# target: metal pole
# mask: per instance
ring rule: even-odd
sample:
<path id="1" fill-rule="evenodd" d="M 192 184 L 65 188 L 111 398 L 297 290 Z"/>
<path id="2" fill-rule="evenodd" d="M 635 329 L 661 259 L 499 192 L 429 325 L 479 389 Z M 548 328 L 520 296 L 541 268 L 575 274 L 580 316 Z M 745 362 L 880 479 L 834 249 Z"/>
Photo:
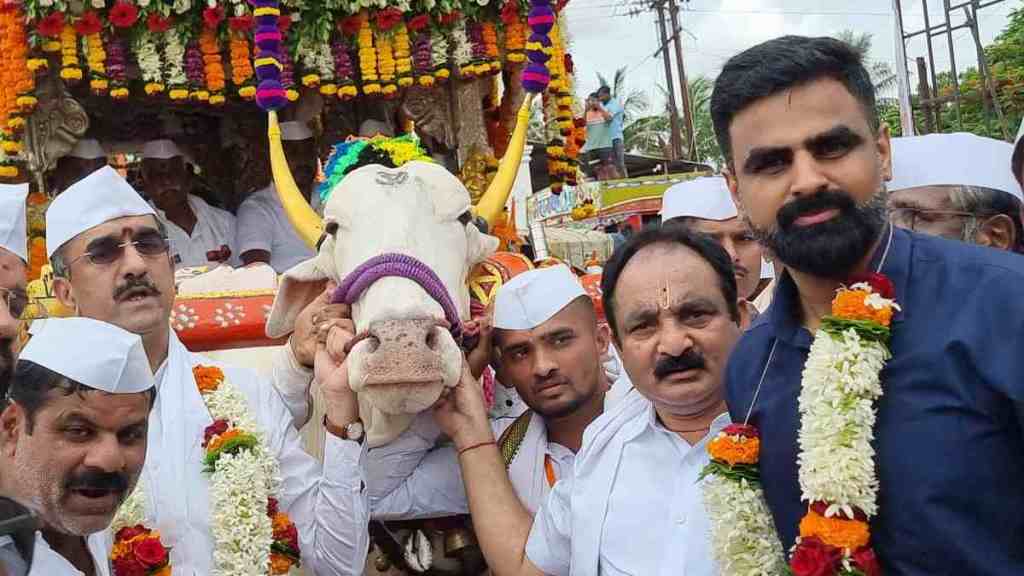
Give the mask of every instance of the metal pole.
<path id="1" fill-rule="evenodd" d="M 695 140 L 692 111 L 689 92 L 687 75 L 686 75 L 680 35 L 681 31 L 678 15 L 679 9 L 675 0 L 668 0 L 671 25 L 673 30 L 673 41 L 678 72 L 686 131 L 686 156 L 690 159 L 696 159 Z"/>
<path id="2" fill-rule="evenodd" d="M 902 136 L 915 136 L 915 130 L 909 80 L 909 71 L 907 66 L 903 19 L 900 0 L 893 0 L 893 8 L 896 16 L 895 27 L 895 54 L 900 108 L 901 130 Z"/>
<path id="3" fill-rule="evenodd" d="M 931 86 L 934 91 L 936 96 L 938 95 L 938 84 L 935 70 L 934 49 L 932 41 L 930 18 L 928 10 L 927 0 L 922 0 L 925 31 L 924 35 L 926 39 L 929 63 L 929 70 L 931 82 Z M 935 126 L 933 131 L 941 131 L 942 127 L 939 106 L 933 108 L 935 116 Z"/>
<path id="4" fill-rule="evenodd" d="M 924 114 L 925 134 L 935 133 L 936 129 L 935 121 L 936 117 L 933 113 L 933 107 L 932 96 L 929 88 L 928 79 L 928 71 L 923 57 L 916 57 L 916 63 L 918 72 L 919 86 L 919 97 Z"/>
<path id="5" fill-rule="evenodd" d="M 949 0 L 943 0 L 944 11 L 946 27 L 947 43 L 950 59 L 951 71 L 951 75 L 954 91 L 955 110 L 958 130 L 963 130 L 961 110 L 961 98 L 955 52 L 953 40 L 953 32 L 950 20 L 950 4 Z"/>
<path id="6" fill-rule="evenodd" d="M 1007 122 L 1002 110 L 994 80 L 991 76 L 987 63 L 983 47 L 980 41 L 980 36 L 978 28 L 977 13 L 977 0 L 975 0 L 970 11 L 967 7 L 963 7 L 964 14 L 967 19 L 974 41 L 978 56 L 979 68 L 986 89 L 990 94 L 995 113 L 1000 125 L 1004 140 L 1011 141 L 1011 134 Z M 986 122 L 989 116 L 986 113 Z"/>
<path id="7" fill-rule="evenodd" d="M 662 54 L 666 80 L 666 89 L 669 101 L 672 161 L 681 157 L 681 143 L 679 139 L 680 132 L 678 114 L 675 98 L 671 64 L 667 49 L 668 41 L 666 29 L 664 4 L 660 2 L 655 5 L 658 16 L 658 25 L 661 41 L 659 50 Z"/>

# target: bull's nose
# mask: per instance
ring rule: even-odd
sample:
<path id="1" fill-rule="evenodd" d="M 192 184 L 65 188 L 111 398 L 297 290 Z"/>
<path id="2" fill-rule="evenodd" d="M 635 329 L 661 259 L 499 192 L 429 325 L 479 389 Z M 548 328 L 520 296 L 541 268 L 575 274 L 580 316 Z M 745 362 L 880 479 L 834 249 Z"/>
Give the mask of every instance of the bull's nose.
<path id="1" fill-rule="evenodd" d="M 367 338 L 370 342 L 369 353 L 413 354 L 439 351 L 438 330 L 440 329 L 436 320 L 428 318 L 421 319 L 383 320 L 371 323 L 367 331 Z"/>

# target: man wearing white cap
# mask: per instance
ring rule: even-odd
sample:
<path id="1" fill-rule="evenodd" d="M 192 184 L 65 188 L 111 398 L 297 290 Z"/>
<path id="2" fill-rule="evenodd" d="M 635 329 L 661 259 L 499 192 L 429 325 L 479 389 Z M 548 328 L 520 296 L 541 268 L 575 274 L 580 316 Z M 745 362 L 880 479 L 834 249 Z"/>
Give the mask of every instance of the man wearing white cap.
<path id="1" fill-rule="evenodd" d="M 482 330 L 480 346 L 490 348 L 493 340 L 493 364 L 499 381 L 513 386 L 530 410 L 492 421 L 490 426 L 499 443 L 511 484 L 522 505 L 531 515 L 538 510 L 557 480 L 571 474 L 575 456 L 581 445 L 584 430 L 604 409 L 606 382 L 600 357 L 608 345 L 606 333 L 598 329 L 593 303 L 572 271 L 564 265 L 524 272 L 505 283 L 495 295 L 493 330 Z M 465 513 L 469 511 L 455 448 L 449 446 L 434 450 L 425 457 L 421 454 L 437 440 L 423 423 L 419 422 L 394 443 L 369 451 L 368 464 L 373 516 L 379 519 L 405 519 Z"/>
<path id="2" fill-rule="evenodd" d="M 4 391 L 0 431 L 0 494 L 27 505 L 41 522 L 42 529 L 36 533 L 31 572 L 35 575 L 56 576 L 90 574 L 109 575 L 110 534 L 106 530 L 118 509 L 137 484 L 146 458 L 148 418 L 155 397 L 154 380 L 140 337 L 105 322 L 84 318 L 59 318 L 33 324 L 32 338 L 21 353 L 10 389 Z M 12 541 L 0 541 L 0 562 L 17 567 Z"/>
<path id="3" fill-rule="evenodd" d="M 173 271 L 168 245 L 153 210 L 120 175 L 108 166 L 85 178 L 53 201 L 47 213 L 47 249 L 54 267 L 54 291 L 61 302 L 81 315 L 108 321 L 141 336 L 151 368 L 155 370 L 159 394 L 152 413 L 149 440 L 151 451 L 161 457 L 148 461 L 142 475 L 147 497 L 141 501 L 149 526 L 158 529 L 170 549 L 174 574 L 210 574 L 222 568 L 219 558 L 246 556 L 244 564 L 266 566 L 270 548 L 232 554 L 230 529 L 247 530 L 247 538 L 265 538 L 265 524 L 242 521 L 252 510 L 232 504 L 230 497 L 204 470 L 204 440 L 216 414 L 226 413 L 256 429 L 266 466 L 280 471 L 281 482 L 274 492 L 281 510 L 296 524 L 303 563 L 317 573 L 357 574 L 365 563 L 367 507 L 361 485 L 361 437 L 349 425 L 358 419 L 358 407 L 352 391 L 321 384 L 326 399 L 328 430 L 342 430 L 328 434 L 323 466 L 303 451 L 288 409 L 272 384 L 252 371 L 219 365 L 186 349 L 169 326 L 169 317 L 174 297 Z M 264 475 L 242 470 L 230 481 L 248 493 L 259 494 L 271 491 L 263 482 Z M 200 392 L 200 385 L 209 392 L 211 378 L 218 390 L 227 384 L 230 397 L 215 404 Z M 293 345 L 283 348 L 298 357 L 309 335 L 293 334 Z M 280 379 L 287 369 L 275 369 L 275 377 Z M 297 384 L 280 384 L 289 390 Z"/>
<path id="4" fill-rule="evenodd" d="M 757 312 L 748 301 L 754 296 L 761 280 L 773 277 L 770 265 L 763 260 L 763 249 L 740 218 L 724 178 L 720 175 L 700 178 L 673 185 L 664 193 L 661 215 L 664 224 L 682 224 L 695 231 L 709 235 L 723 247 L 731 257 L 736 278 L 739 297 L 755 317 Z"/>
<path id="5" fill-rule="evenodd" d="M 888 203 L 891 220 L 898 226 L 924 233 L 1009 251 L 1021 252 L 1024 233 L 1021 223 L 1022 190 L 1010 168 L 1013 146 L 1005 142 L 965 133 L 893 138 L 893 177 L 888 186 L 890 192 Z"/>
<path id="6" fill-rule="evenodd" d="M 295 231 L 283 208 L 272 182 L 267 187 L 252 193 L 238 208 L 237 244 L 242 263 L 246 265 L 256 262 L 268 263 L 279 273 L 283 273 L 299 263 L 315 256 L 315 252 L 305 244 Z M 316 145 L 312 132 L 304 122 L 281 122 L 282 142 L 289 166 L 300 191 L 310 202 L 318 169 L 318 161 Z"/>
<path id="7" fill-rule="evenodd" d="M 53 175 L 52 185 L 56 194 L 60 193 L 82 178 L 108 164 L 107 152 L 98 140 L 91 138 L 84 138 L 79 140 L 68 154 L 58 159 Z"/>
<path id="8" fill-rule="evenodd" d="M 588 425 L 570 473 L 559 478 L 533 518 L 517 501 L 489 426 L 479 387 L 466 376 L 434 411 L 439 425 L 455 442 L 478 540 L 489 565 L 500 575 L 564 575 L 621 574 L 709 576 L 719 573 L 711 556 L 708 519 L 703 504 L 698 475 L 708 461 L 706 443 L 728 425 L 722 380 L 725 363 L 740 333 L 735 281 L 726 252 L 712 240 L 681 227 L 648 228 L 630 238 L 605 266 L 602 284 L 606 314 L 624 366 L 637 389 Z"/>
<path id="9" fill-rule="evenodd" d="M 206 201 L 190 192 L 190 174 L 185 158 L 175 143 L 167 138 L 146 142 L 143 148 L 142 175 L 145 192 L 157 210 L 157 216 L 166 227 L 171 246 L 171 255 L 176 267 L 197 266 L 220 263 L 234 264 L 239 261 L 234 249 L 235 235 L 235 216 L 224 210 L 210 206 Z"/>
<path id="10" fill-rule="evenodd" d="M 26 219 L 26 200 L 29 187 L 27 183 L 14 185 L 0 185 L 0 373 L 10 369 L 12 361 L 12 354 L 20 326 L 20 317 L 28 301 L 26 292 L 27 252 Z"/>

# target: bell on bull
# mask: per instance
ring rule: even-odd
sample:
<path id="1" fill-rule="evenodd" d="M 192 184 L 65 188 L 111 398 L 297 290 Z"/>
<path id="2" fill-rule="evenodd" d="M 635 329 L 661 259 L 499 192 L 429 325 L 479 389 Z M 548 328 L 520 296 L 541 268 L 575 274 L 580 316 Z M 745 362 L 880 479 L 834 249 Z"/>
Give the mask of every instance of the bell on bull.
<path id="1" fill-rule="evenodd" d="M 306 242 L 318 248 L 318 255 L 285 272 L 267 323 L 267 335 L 274 338 L 289 334 L 301 309 L 315 297 L 324 278 L 339 284 L 333 301 L 351 303 L 357 336 L 348 356 L 350 384 L 358 394 L 369 446 L 385 445 L 407 428 L 416 414 L 432 406 L 445 388 L 456 385 L 462 368 L 462 355 L 459 345 L 462 321 L 469 318 L 470 306 L 466 280 L 471 268 L 496 250 L 498 239 L 482 233 L 473 224 L 469 192 L 455 176 L 437 164 L 414 160 L 394 169 L 373 163 L 348 172 L 328 193 L 322 222 L 300 194 L 287 168 L 275 115 L 271 111 L 270 126 L 271 161 L 276 187 L 290 221 Z M 510 146 L 491 185 L 476 207 L 476 213 L 491 222 L 500 214 L 509 195 L 522 154 L 529 117 L 529 101 L 521 108 Z"/>

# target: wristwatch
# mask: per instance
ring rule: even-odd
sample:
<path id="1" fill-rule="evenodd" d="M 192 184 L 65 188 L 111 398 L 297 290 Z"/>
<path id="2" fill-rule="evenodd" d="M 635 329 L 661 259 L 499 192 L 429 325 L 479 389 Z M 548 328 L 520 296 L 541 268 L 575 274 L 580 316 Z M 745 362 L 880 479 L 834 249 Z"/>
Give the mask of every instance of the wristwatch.
<path id="1" fill-rule="evenodd" d="M 344 426 L 338 426 L 331 423 L 325 414 L 323 419 L 323 423 L 326 430 L 332 434 L 344 440 L 349 440 L 361 443 L 364 437 L 364 426 L 361 420 L 357 420 Z"/>

